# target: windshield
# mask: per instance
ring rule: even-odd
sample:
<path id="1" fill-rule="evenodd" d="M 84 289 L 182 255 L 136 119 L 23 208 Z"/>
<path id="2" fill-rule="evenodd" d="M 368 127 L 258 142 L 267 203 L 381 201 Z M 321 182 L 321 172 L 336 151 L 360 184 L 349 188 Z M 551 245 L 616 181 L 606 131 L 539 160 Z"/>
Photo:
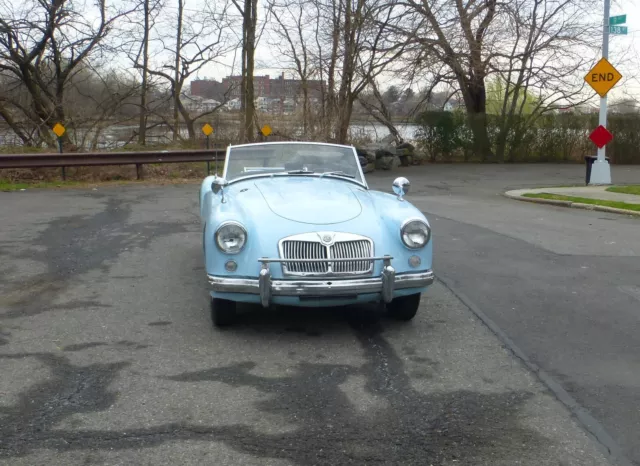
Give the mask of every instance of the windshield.
<path id="1" fill-rule="evenodd" d="M 360 172 L 358 159 L 352 148 L 328 145 L 316 144 L 283 143 L 281 144 L 259 144 L 234 147 L 230 148 L 227 162 L 225 178 L 229 181 L 246 176 L 263 173 L 286 174 L 333 175 L 353 179 L 361 183 L 363 182 Z"/>

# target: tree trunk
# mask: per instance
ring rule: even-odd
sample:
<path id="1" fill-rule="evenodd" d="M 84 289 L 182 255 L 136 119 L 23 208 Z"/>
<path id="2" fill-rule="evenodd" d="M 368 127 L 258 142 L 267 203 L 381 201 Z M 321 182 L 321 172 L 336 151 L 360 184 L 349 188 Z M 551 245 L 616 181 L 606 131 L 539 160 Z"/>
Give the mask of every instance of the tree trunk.
<path id="1" fill-rule="evenodd" d="M 307 139 L 309 128 L 309 104 L 308 89 L 308 85 L 305 77 L 303 80 L 303 138 Z"/>
<path id="2" fill-rule="evenodd" d="M 188 139 L 195 142 L 196 138 L 195 123 L 195 119 L 191 117 L 188 111 L 184 106 L 180 100 L 179 105 L 179 110 L 186 127 L 188 135 Z"/>
<path id="3" fill-rule="evenodd" d="M 245 119 L 244 123 L 245 137 L 248 143 L 255 141 L 255 134 L 253 126 L 255 118 L 255 106 L 254 102 L 255 98 L 254 89 L 254 64 L 257 15 L 257 0 L 246 0 L 250 7 L 245 12 L 249 17 L 247 35 L 246 60 L 246 86 Z"/>
<path id="4" fill-rule="evenodd" d="M 181 49 L 182 33 L 183 11 L 183 0 L 178 0 L 178 16 L 176 40 L 175 68 L 174 79 L 174 106 L 173 119 L 174 123 L 173 142 L 177 142 L 179 131 L 179 116 L 180 94 L 180 89 L 178 85 L 180 76 L 180 59 Z"/>
<path id="5" fill-rule="evenodd" d="M 334 3 L 332 36 L 330 60 L 327 75 L 326 111 L 325 118 L 325 139 L 328 140 L 336 134 L 331 134 L 333 129 L 334 121 L 338 109 L 338 105 L 336 95 L 336 69 L 338 57 L 338 52 L 340 41 L 340 14 L 342 10 L 343 0 L 339 0 L 337 4 Z"/>
<path id="6" fill-rule="evenodd" d="M 245 0 L 244 5 L 244 9 L 242 10 L 243 20 L 243 37 L 242 42 L 241 65 L 240 101 L 240 110 L 244 120 L 240 125 L 239 141 L 246 142 L 246 116 L 247 88 L 246 90 L 247 82 L 247 50 L 248 44 L 247 39 L 248 35 L 250 18 L 249 19 L 250 4 L 250 0 Z"/>
<path id="7" fill-rule="evenodd" d="M 32 141 L 31 137 L 23 131 L 14 119 L 12 115 L 0 104 L 0 116 L 7 124 L 11 129 L 22 141 L 25 146 L 27 146 L 34 141 Z"/>
<path id="8" fill-rule="evenodd" d="M 486 94 L 484 78 L 474 77 L 472 80 L 462 79 L 461 85 L 469 124 L 473 135 L 473 142 L 475 153 L 479 155 L 484 163 L 494 158 L 488 133 L 488 120 L 486 112 Z"/>
<path id="9" fill-rule="evenodd" d="M 349 128 L 350 122 L 353 106 L 354 101 L 352 97 L 348 97 L 344 102 L 340 104 L 340 107 L 338 111 L 339 115 L 337 129 L 337 144 L 346 144 L 348 139 L 349 133 Z"/>
<path id="10" fill-rule="evenodd" d="M 140 145 L 146 145 L 147 101 L 148 73 L 149 63 L 148 65 L 149 25 L 149 14 L 150 16 L 149 0 L 144 0 L 144 23 L 143 48 L 143 61 L 142 80 L 140 100 L 140 109 L 139 124 L 138 141 Z"/>

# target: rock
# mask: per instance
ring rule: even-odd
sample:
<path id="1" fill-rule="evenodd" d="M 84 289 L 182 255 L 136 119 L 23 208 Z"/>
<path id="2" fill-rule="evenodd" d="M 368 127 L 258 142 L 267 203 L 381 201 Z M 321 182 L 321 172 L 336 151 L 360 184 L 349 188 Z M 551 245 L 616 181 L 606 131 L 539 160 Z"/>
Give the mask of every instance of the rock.
<path id="1" fill-rule="evenodd" d="M 399 144 L 396 149 L 397 149 L 397 155 L 401 158 L 402 166 L 409 166 L 413 161 L 409 159 L 414 157 L 415 152 L 415 148 L 412 144 L 404 142 L 406 143 Z"/>
<path id="2" fill-rule="evenodd" d="M 395 143 L 395 139 L 393 135 L 390 134 L 386 136 L 380 141 L 386 145 L 391 145 Z"/>
<path id="3" fill-rule="evenodd" d="M 376 150 L 375 154 L 377 159 L 384 158 L 382 157 L 394 156 L 396 155 L 395 148 L 381 148 Z"/>
<path id="4" fill-rule="evenodd" d="M 364 157 L 366 158 L 368 154 L 367 150 L 361 147 L 356 147 L 355 149 L 358 156 L 360 157 Z"/>
<path id="5" fill-rule="evenodd" d="M 359 157 L 360 158 L 364 157 L 368 163 L 372 162 L 375 163 L 376 157 L 374 152 L 368 150 L 361 147 L 356 147 L 356 151 Z"/>
<path id="6" fill-rule="evenodd" d="M 386 170 L 390 170 L 399 166 L 400 166 L 401 162 L 399 157 L 391 155 L 392 156 L 386 155 L 377 159 L 376 164 L 376 169 Z"/>
<path id="7" fill-rule="evenodd" d="M 402 144 L 397 145 L 396 149 L 405 151 L 414 152 L 415 150 L 415 146 L 410 143 L 406 142 L 400 143 Z"/>
<path id="8" fill-rule="evenodd" d="M 376 167 L 375 163 L 367 163 L 366 165 L 362 167 L 363 171 L 363 173 L 369 173 L 375 171 Z"/>

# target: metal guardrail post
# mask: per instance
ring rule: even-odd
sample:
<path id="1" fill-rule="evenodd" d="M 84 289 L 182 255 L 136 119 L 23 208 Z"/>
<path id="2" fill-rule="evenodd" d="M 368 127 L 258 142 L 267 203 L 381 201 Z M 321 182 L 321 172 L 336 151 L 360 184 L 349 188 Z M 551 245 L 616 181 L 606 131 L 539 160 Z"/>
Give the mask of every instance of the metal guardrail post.
<path id="1" fill-rule="evenodd" d="M 144 179 L 143 178 L 144 174 L 143 173 L 143 168 L 142 164 L 138 163 L 137 165 L 136 163 L 136 175 L 138 180 Z"/>
<path id="2" fill-rule="evenodd" d="M 63 144 L 62 137 L 58 137 L 57 139 L 58 141 L 59 153 L 62 154 L 63 152 Z M 65 166 L 62 166 L 61 168 L 62 180 L 65 181 L 66 181 L 66 173 Z"/>
<path id="3" fill-rule="evenodd" d="M 210 138 L 208 134 L 206 137 L 206 149 L 209 150 L 210 150 Z M 207 167 L 207 175 L 210 175 L 210 162 L 208 159 L 206 163 Z"/>

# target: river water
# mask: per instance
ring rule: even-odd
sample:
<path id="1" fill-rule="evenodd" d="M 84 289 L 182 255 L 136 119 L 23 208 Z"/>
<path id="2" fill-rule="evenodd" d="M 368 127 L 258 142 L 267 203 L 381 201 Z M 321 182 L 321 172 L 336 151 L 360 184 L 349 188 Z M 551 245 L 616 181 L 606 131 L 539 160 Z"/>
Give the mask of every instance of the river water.
<path id="1" fill-rule="evenodd" d="M 130 140 L 135 143 L 136 138 L 131 139 L 137 130 L 137 125 L 115 125 L 103 130 L 98 142 L 98 149 L 116 149 L 125 145 Z M 367 140 L 374 142 L 380 142 L 390 134 L 389 130 L 383 125 L 376 123 L 355 123 L 349 126 L 351 138 L 358 141 Z M 158 126 L 147 130 L 147 141 L 152 144 L 171 143 L 172 134 L 167 126 Z M 7 126 L 0 126 L 0 146 L 21 146 L 21 141 Z M 418 125 L 402 123 L 395 126 L 405 141 L 414 141 Z M 237 129 L 237 125 L 229 125 L 216 132 L 212 138 L 213 143 L 219 138 L 225 139 L 230 138 Z M 86 134 L 86 130 L 79 129 L 73 133 L 72 140 L 80 146 L 83 137 L 86 137 L 85 149 L 89 144 L 93 134 Z M 183 137 L 187 137 L 187 128 L 181 128 L 180 132 Z M 277 130 L 275 124 L 272 129 Z"/>

